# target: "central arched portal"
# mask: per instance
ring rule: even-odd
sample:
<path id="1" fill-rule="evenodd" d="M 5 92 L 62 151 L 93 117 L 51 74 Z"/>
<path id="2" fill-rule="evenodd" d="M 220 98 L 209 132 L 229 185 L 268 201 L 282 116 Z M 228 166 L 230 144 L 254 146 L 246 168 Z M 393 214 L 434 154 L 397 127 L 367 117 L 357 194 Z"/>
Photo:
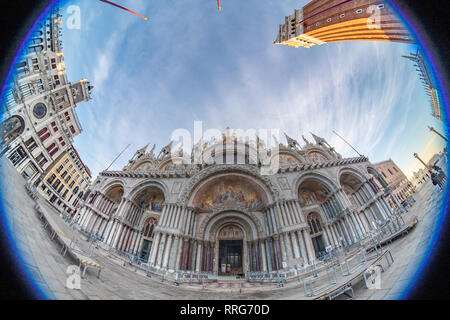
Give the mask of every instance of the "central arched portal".
<path id="1" fill-rule="evenodd" d="M 220 229 L 218 235 L 218 244 L 219 248 L 218 253 L 218 275 L 233 276 L 242 275 L 244 271 L 243 263 L 244 259 L 244 232 L 241 227 L 232 223 L 231 224 L 227 224 Z"/>

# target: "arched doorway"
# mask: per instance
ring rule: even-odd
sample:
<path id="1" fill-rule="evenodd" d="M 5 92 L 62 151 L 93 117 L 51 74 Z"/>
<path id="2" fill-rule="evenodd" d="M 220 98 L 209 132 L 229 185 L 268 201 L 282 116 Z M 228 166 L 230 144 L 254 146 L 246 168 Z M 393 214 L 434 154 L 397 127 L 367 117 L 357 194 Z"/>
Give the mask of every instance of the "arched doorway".
<path id="1" fill-rule="evenodd" d="M 230 224 L 225 226 L 219 230 L 218 238 L 219 250 L 218 258 L 219 266 L 218 275 L 224 275 L 233 276 L 242 275 L 244 272 L 243 266 L 244 252 L 244 233 L 242 229 L 238 226 L 234 224 Z"/>
<path id="2" fill-rule="evenodd" d="M 325 251 L 325 247 L 324 240 L 322 235 L 323 231 L 322 222 L 319 214 L 315 212 L 308 214 L 308 224 L 310 228 L 310 235 L 313 245 L 315 252 L 315 254 L 317 258 L 321 256 Z"/>
<path id="3" fill-rule="evenodd" d="M 143 235 L 143 240 L 141 249 L 140 254 L 140 258 L 144 261 L 148 261 L 151 250 L 152 244 L 153 244 L 154 230 L 157 224 L 157 219 L 153 217 L 149 217 L 146 221 L 144 225 L 143 232 L 142 237 Z"/>

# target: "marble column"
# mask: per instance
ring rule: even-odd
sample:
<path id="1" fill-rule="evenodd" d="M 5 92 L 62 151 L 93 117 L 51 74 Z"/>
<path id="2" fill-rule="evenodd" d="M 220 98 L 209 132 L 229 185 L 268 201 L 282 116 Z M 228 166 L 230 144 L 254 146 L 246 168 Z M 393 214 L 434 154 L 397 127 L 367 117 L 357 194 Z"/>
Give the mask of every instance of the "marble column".
<path id="1" fill-rule="evenodd" d="M 298 239 L 297 241 L 295 232 L 290 232 L 291 241 L 293 246 L 294 258 L 297 259 L 300 257 L 300 253 L 298 245 Z"/>
<path id="2" fill-rule="evenodd" d="M 266 272 L 268 270 L 267 265 L 266 256 L 266 252 L 265 247 L 264 240 L 260 240 L 260 249 L 262 264 L 262 271 Z"/>
<path id="3" fill-rule="evenodd" d="M 170 252 L 169 258 L 169 262 L 168 267 L 170 270 L 174 270 L 176 265 L 176 259 L 178 254 L 179 242 L 179 235 L 175 235 L 174 238 L 172 245 L 172 248 Z"/>
<path id="4" fill-rule="evenodd" d="M 279 223 L 280 221 L 280 226 L 283 227 L 287 225 L 285 218 L 284 216 L 283 218 L 283 213 L 281 212 L 280 205 L 281 204 L 277 203 L 274 208 L 275 210 L 275 214 L 278 218 Z"/>
<path id="5" fill-rule="evenodd" d="M 196 270 L 197 272 L 202 271 L 201 269 L 202 262 L 201 260 L 203 252 L 203 244 L 200 240 L 198 243 L 197 255 L 196 258 L 197 262 L 196 263 Z"/>
<path id="6" fill-rule="evenodd" d="M 167 268 L 169 260 L 169 256 L 172 244 L 172 239 L 173 239 L 172 235 L 168 235 L 167 238 L 167 243 L 164 252 L 163 260 L 162 265 L 163 268 Z"/>
<path id="7" fill-rule="evenodd" d="M 308 263 L 308 259 L 305 242 L 304 241 L 302 233 L 304 233 L 300 230 L 299 230 L 295 232 L 297 232 L 297 237 L 299 242 L 300 252 L 301 256 L 303 260 L 303 263 L 306 264 Z"/>
<path id="8" fill-rule="evenodd" d="M 281 245 L 282 262 L 287 262 L 287 260 L 288 260 L 286 247 L 284 234 L 281 234 L 280 236 L 279 243 L 280 247 Z"/>
<path id="9" fill-rule="evenodd" d="M 149 262 L 155 264 L 156 260 L 156 258 L 159 246 L 159 242 L 161 237 L 161 233 L 159 232 L 157 232 L 155 236 L 155 240 L 153 241 L 150 255 L 150 259 Z"/>
<path id="10" fill-rule="evenodd" d="M 309 234 L 306 233 L 304 229 L 303 232 L 303 233 L 306 244 L 307 252 L 308 252 L 309 260 L 308 262 L 309 264 L 316 259 L 315 254 L 315 252 L 313 246 L 312 241 L 309 235 Z"/>
<path id="11" fill-rule="evenodd" d="M 113 248 L 116 248 L 117 244 L 119 240 L 120 235 L 121 237 L 123 226 L 124 225 L 120 223 L 117 229 L 113 242 Z"/>
<path id="12" fill-rule="evenodd" d="M 156 266 L 160 266 L 160 268 L 162 264 L 162 260 L 164 252 L 167 236 L 167 234 L 166 233 L 162 233 L 159 246 L 158 251 L 156 262 Z"/>
<path id="13" fill-rule="evenodd" d="M 284 241 L 286 249 L 286 256 L 287 260 L 285 261 L 290 261 L 288 260 L 292 259 L 292 252 L 291 248 L 290 241 L 289 237 L 287 233 L 284 233 L 283 236 Z"/>
<path id="14" fill-rule="evenodd" d="M 271 246 L 270 242 L 271 242 L 270 238 L 269 238 L 265 240 L 266 258 L 267 265 L 267 269 L 269 272 L 273 270 L 273 256 L 270 248 Z"/>

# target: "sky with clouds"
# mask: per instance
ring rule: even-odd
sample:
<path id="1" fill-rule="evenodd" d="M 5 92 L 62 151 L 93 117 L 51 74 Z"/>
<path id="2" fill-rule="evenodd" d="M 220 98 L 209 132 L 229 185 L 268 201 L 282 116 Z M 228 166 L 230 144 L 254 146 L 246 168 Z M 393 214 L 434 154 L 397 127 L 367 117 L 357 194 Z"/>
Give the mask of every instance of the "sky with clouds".
<path id="1" fill-rule="evenodd" d="M 204 130 L 211 128 L 223 130 L 228 126 L 234 129 L 265 128 L 283 131 L 303 144 L 302 135 L 312 141 L 309 131 L 323 137 L 345 157 L 358 155 L 331 131 L 336 131 L 373 162 L 392 158 L 409 177 L 421 164 L 411 156 L 415 151 L 426 160 L 444 147 L 441 140 L 426 128 L 430 125 L 443 132 L 442 123 L 431 116 L 431 107 L 412 62 L 400 56 L 416 51 L 416 46 L 396 43 L 372 42 L 350 42 L 327 44 L 306 49 L 272 45 L 284 17 L 308 2 L 285 0 L 222 0 L 222 11 L 218 13 L 216 0 L 154 0 L 116 0 L 115 2 L 148 17 L 148 21 L 99 1 L 89 0 L 72 0 L 63 5 L 63 20 L 69 16 L 67 9 L 71 4 L 81 7 L 81 29 L 70 29 L 64 24 L 62 42 L 69 82 L 87 77 L 95 87 L 91 101 L 79 105 L 77 112 L 84 131 L 75 140 L 74 145 L 95 176 L 108 167 L 111 162 L 127 145 L 132 144 L 110 169 L 119 171 L 137 150 L 148 143 L 157 145 L 157 151 L 168 143 L 174 130 L 184 128 L 193 132 L 194 121 L 202 121 Z"/>

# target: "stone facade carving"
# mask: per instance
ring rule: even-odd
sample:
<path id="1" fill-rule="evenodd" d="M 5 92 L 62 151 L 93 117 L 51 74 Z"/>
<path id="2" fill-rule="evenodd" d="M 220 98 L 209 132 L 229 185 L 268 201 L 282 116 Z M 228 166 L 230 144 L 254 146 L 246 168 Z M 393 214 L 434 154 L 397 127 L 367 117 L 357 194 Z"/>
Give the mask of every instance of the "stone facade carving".
<path id="1" fill-rule="evenodd" d="M 176 163 L 175 159 L 193 159 L 190 155 L 181 155 L 179 149 L 171 158 L 170 153 L 171 147 L 165 147 L 156 159 L 152 150 L 146 154 L 146 147 L 140 149 L 122 171 L 102 172 L 93 185 L 91 192 L 81 212 L 81 225 L 88 232 L 97 233 L 106 245 L 120 251 L 138 255 L 144 262 L 163 272 L 178 270 L 218 272 L 218 261 L 233 261 L 233 272 L 260 271 L 271 271 L 295 264 L 309 264 L 322 254 L 326 246 L 348 246 L 364 237 L 378 221 L 388 219 L 394 213 L 386 201 L 387 191 L 376 189 L 371 181 L 370 163 L 366 157 L 343 158 L 332 150 L 323 138 L 313 136 L 316 143 L 307 142 L 303 147 L 296 141 L 289 137 L 287 146 L 278 142 L 280 148 L 275 152 L 266 153 L 272 158 L 285 156 L 290 158 L 272 175 L 261 174 L 260 162 L 252 163 L 245 152 L 257 145 L 265 145 L 260 139 L 255 143 L 246 142 L 228 132 L 223 138 L 225 142 L 234 145 L 235 149 L 225 145 L 223 140 L 197 144 L 197 149 L 201 151 L 198 163 Z M 226 228 L 238 228 L 242 234 L 238 239 L 218 239 L 218 232 Z M 150 216 L 157 222 L 150 238 L 143 236 L 143 231 Z M 122 198 L 111 198 L 111 188 L 122 188 Z M 214 148 L 214 143 L 226 146 L 223 153 Z M 312 151 L 321 154 L 312 161 L 308 156 Z M 202 207 L 200 199 L 207 199 L 211 205 Z M 168 163 L 174 163 L 173 167 L 166 170 Z M 212 160 L 209 164 L 201 159 Z M 144 163 L 149 164 L 141 170 Z M 240 142 L 245 147 L 239 148 Z"/>

